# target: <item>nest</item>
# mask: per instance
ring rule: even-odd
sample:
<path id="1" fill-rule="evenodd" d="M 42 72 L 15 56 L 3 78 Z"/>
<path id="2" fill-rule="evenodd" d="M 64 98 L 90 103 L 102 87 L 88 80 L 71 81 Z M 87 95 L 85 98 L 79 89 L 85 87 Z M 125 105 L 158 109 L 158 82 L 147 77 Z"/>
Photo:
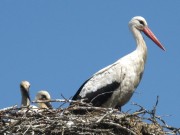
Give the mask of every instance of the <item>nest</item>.
<path id="1" fill-rule="evenodd" d="M 176 134 L 180 134 L 180 129 L 169 126 L 160 117 L 155 115 L 157 103 L 151 111 L 146 110 L 141 106 L 135 104 L 139 109 L 133 113 L 123 113 L 116 109 L 108 108 L 94 107 L 89 104 L 84 103 L 76 101 L 73 105 L 65 108 L 53 109 L 32 109 L 31 107 L 23 108 L 19 108 L 16 106 L 14 106 L 0 110 L 0 134 L 9 135 L 23 135 L 27 134 L 38 135 L 44 135 L 48 134 L 55 135 L 157 135 Z M 67 100 L 54 100 L 54 102 L 71 102 L 73 101 Z M 76 113 L 78 112 L 84 112 L 82 113 Z"/>

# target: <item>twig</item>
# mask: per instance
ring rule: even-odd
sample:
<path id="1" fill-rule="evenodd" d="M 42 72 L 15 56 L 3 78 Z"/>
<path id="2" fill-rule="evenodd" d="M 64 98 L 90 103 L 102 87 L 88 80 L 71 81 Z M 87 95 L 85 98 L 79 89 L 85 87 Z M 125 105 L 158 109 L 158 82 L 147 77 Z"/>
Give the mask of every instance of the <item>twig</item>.
<path id="1" fill-rule="evenodd" d="M 110 122 L 102 122 L 105 124 L 118 127 L 119 128 L 124 130 L 132 135 L 136 135 L 137 134 L 133 131 L 127 128 L 120 125 L 116 123 Z"/>
<path id="2" fill-rule="evenodd" d="M 15 109 L 17 106 L 18 105 L 13 105 L 15 106 L 8 107 L 1 109 L 0 108 L 0 112 L 5 111 L 7 111 Z"/>
<path id="3" fill-rule="evenodd" d="M 31 126 L 30 124 L 29 126 L 25 131 L 23 134 L 24 135 L 27 133 Z"/>
<path id="4" fill-rule="evenodd" d="M 97 123 L 100 123 L 106 116 L 112 114 L 114 110 L 111 110 L 109 111 L 99 119 L 95 122 Z"/>

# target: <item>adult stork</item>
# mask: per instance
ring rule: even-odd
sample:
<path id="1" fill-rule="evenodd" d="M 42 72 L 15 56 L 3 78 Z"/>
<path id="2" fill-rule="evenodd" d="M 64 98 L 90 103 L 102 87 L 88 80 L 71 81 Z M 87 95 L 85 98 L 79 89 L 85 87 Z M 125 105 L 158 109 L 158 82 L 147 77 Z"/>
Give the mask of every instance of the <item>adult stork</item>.
<path id="1" fill-rule="evenodd" d="M 39 101 L 47 100 L 51 100 L 50 93 L 49 95 L 48 91 L 44 90 L 42 90 L 38 92 L 35 98 L 36 101 L 40 100 Z M 49 109 L 47 108 L 52 109 L 52 106 L 50 102 L 47 102 L 43 103 L 37 103 L 39 108 L 44 108 Z"/>
<path id="2" fill-rule="evenodd" d="M 129 101 L 138 85 L 139 84 L 142 77 L 144 71 L 147 54 L 147 47 L 142 35 L 141 32 L 145 33 L 149 38 L 163 50 L 166 50 L 163 46 L 152 32 L 148 27 L 146 20 L 142 17 L 140 16 L 136 16 L 131 19 L 129 23 L 129 27 L 133 34 L 136 42 L 137 46 L 135 50 L 129 54 L 121 58 L 114 63 L 102 69 L 96 73 L 90 78 L 82 84 L 82 85 L 72 99 L 73 100 L 85 99 L 84 101 L 91 103 L 95 106 L 98 106 L 110 108 L 119 108 L 119 109 Z"/>

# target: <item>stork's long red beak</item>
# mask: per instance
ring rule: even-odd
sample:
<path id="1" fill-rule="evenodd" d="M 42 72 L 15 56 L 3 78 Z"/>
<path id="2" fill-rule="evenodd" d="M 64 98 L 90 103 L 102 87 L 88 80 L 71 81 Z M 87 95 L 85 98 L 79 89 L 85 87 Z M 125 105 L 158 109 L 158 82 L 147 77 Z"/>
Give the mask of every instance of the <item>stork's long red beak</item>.
<path id="1" fill-rule="evenodd" d="M 150 29 L 146 26 L 143 30 L 144 33 L 156 44 L 163 50 L 165 51 L 165 48 L 163 46 L 153 33 Z"/>

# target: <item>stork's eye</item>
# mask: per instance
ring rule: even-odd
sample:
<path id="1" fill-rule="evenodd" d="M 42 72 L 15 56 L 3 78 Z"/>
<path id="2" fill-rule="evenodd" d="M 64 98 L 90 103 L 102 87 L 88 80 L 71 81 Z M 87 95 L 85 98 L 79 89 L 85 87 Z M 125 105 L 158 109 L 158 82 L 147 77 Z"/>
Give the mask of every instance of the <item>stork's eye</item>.
<path id="1" fill-rule="evenodd" d="M 139 23 L 143 25 L 144 26 L 145 25 L 143 21 L 139 20 Z"/>
<path id="2" fill-rule="evenodd" d="M 42 95 L 41 98 L 41 100 L 46 100 L 48 98 L 44 95 Z"/>

